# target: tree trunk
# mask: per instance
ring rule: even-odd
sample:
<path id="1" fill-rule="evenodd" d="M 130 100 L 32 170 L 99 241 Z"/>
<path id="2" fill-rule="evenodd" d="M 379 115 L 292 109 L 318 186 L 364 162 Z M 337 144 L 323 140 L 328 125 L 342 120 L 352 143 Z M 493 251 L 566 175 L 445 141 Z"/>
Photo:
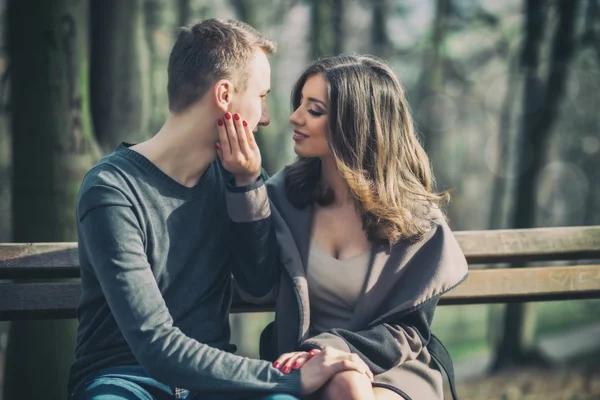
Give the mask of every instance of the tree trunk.
<path id="1" fill-rule="evenodd" d="M 257 22 L 257 6 L 254 0 L 229 0 L 234 9 L 237 16 L 240 20 L 245 22 L 258 29 Z"/>
<path id="2" fill-rule="evenodd" d="M 10 70 L 9 66 L 10 62 L 9 58 L 5 51 L 6 45 L 4 35 L 0 35 L 0 183 L 0 217 L 0 242 L 10 242 L 12 235 L 12 226 L 11 203 L 12 192 L 11 188 L 12 176 L 12 149 L 10 129 Z M 6 21 L 5 14 L 5 2 L 0 0 L 0 25 L 5 26 Z M 0 339 L 0 363 L 2 358 L 2 342 Z"/>
<path id="3" fill-rule="evenodd" d="M 92 0 L 92 25 L 91 80 L 92 110 L 94 117 L 94 127 L 99 143 L 105 152 L 111 151 L 126 138 L 132 142 L 140 142 L 150 137 L 154 132 L 149 131 L 151 103 L 150 84 L 150 58 L 145 33 L 144 8 L 144 0 Z"/>
<path id="4" fill-rule="evenodd" d="M 338 55 L 344 53 L 345 49 L 345 40 L 346 30 L 345 26 L 346 16 L 345 17 L 346 1 L 344 0 L 332 0 L 331 18 L 332 22 L 333 36 L 333 54 Z"/>
<path id="5" fill-rule="evenodd" d="M 150 76 L 151 110 L 148 130 L 151 135 L 159 131 L 169 114 L 168 106 L 167 77 L 168 62 L 174 39 L 173 33 L 179 24 L 180 10 L 173 11 L 171 8 L 171 3 L 166 0 L 145 0 L 146 39 L 148 44 L 150 64 L 149 70 Z"/>
<path id="6" fill-rule="evenodd" d="M 443 79 L 443 70 L 442 47 L 445 35 L 447 22 L 446 22 L 449 9 L 449 0 L 436 0 L 436 10 L 431 41 L 431 48 L 425 53 L 424 70 L 420 80 L 421 86 L 421 92 L 418 97 L 419 106 L 423 108 L 417 114 L 423 145 L 426 151 L 434 161 L 438 158 L 435 155 L 435 145 L 439 139 L 438 131 L 444 126 L 442 119 L 441 110 L 439 110 L 440 105 L 433 101 L 431 96 L 440 92 Z"/>
<path id="7" fill-rule="evenodd" d="M 546 2 L 542 0 L 528 0 L 526 4 L 526 31 L 522 57 L 522 65 L 525 77 L 523 125 L 519 145 L 515 147 L 518 152 L 518 167 L 520 172 L 515 193 L 516 208 L 511 225 L 512 228 L 530 228 L 535 226 L 537 177 L 545 161 L 551 129 L 557 117 L 561 102 L 564 96 L 569 64 L 573 56 L 575 45 L 575 21 L 579 0 L 561 0 L 557 3 L 559 22 L 553 39 L 549 73 L 545 84 L 539 76 L 539 51 L 545 25 Z M 523 305 L 515 303 L 507 306 L 505 315 L 502 339 L 497 349 L 493 369 L 498 370 L 521 364 L 540 361 L 525 345 L 524 330 L 532 331 L 530 317 Z M 523 267 L 522 263 L 513 267 Z"/>
<path id="8" fill-rule="evenodd" d="M 311 27 L 310 44 L 311 54 L 309 59 L 312 60 L 329 56 L 333 54 L 333 50 L 334 40 L 331 29 L 329 29 L 329 23 L 331 20 L 332 9 L 331 11 L 331 0 L 324 1 L 320 0 L 311 0 Z"/>
<path id="9" fill-rule="evenodd" d="M 14 230 L 13 239 L 18 242 L 76 241 L 74 205 L 80 182 L 98 156 L 93 140 L 89 108 L 87 36 L 88 2 L 81 0 L 27 1 L 13 0 L 8 3 L 7 16 L 8 47 L 11 60 L 11 91 L 14 175 L 13 184 L 13 214 Z M 5 399 L 66 399 L 67 375 L 75 345 L 76 321 L 14 321 L 8 342 Z"/>
<path id="10" fill-rule="evenodd" d="M 177 10 L 178 10 L 177 28 L 189 25 L 189 23 L 191 12 L 190 0 L 178 0 Z"/>
<path id="11" fill-rule="evenodd" d="M 507 88 L 506 93 L 499 116 L 500 120 L 499 130 L 497 140 L 497 145 L 498 151 L 496 157 L 494 171 L 494 179 L 491 205 L 488 225 L 489 229 L 503 229 L 508 228 L 509 210 L 514 210 L 515 204 L 507 204 L 511 201 L 509 194 L 513 192 L 513 185 L 509 185 L 516 173 L 515 169 L 516 161 L 514 158 L 517 136 L 520 133 L 515 134 L 515 121 L 516 107 L 518 107 L 518 93 L 521 93 L 521 89 L 517 63 L 511 59 L 508 67 Z"/>
<path id="12" fill-rule="evenodd" d="M 12 238 L 12 226 L 11 203 L 12 192 L 11 188 L 12 176 L 12 150 L 10 130 L 9 106 L 9 60 L 5 50 L 6 46 L 4 35 L 0 35 L 0 242 L 11 242 Z M 5 363 L 6 345 L 8 337 L 10 322 L 6 321 L 0 321 L 0 400 L 3 398 L 2 393 L 3 392 Z M 5 27 L 5 2 L 0 0 L 0 25 Z"/>
<path id="13" fill-rule="evenodd" d="M 390 13 L 390 7 L 389 0 L 371 0 L 372 8 L 371 40 L 371 42 L 374 54 L 385 59 L 389 58 L 391 54 L 391 42 L 387 32 L 387 18 Z"/>
<path id="14" fill-rule="evenodd" d="M 582 45 L 592 47 L 597 57 L 600 62 L 600 0 L 588 0 L 588 3 L 586 11 L 584 32 L 582 40 Z"/>

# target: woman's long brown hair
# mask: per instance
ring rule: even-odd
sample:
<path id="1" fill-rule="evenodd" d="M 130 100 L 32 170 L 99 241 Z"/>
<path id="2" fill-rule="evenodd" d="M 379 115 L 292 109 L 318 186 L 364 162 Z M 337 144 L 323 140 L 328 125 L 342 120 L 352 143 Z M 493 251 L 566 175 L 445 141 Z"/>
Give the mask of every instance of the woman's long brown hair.
<path id="1" fill-rule="evenodd" d="M 349 187 L 363 221 L 363 226 L 369 240 L 395 245 L 400 239 L 418 239 L 431 228 L 432 217 L 431 208 L 443 206 L 449 199 L 449 193 L 433 193 L 433 179 L 429 159 L 417 138 L 403 88 L 388 65 L 381 60 L 371 56 L 352 56 L 344 55 L 319 60 L 310 65 L 299 78 L 292 91 L 292 105 L 295 110 L 300 105 L 303 86 L 309 77 L 321 73 L 327 85 L 329 129 L 327 135 L 329 148 L 339 171 Z M 320 158 L 300 158 L 285 170 L 285 185 L 288 198 L 296 207 L 304 207 L 315 202 L 322 205 L 332 204 L 335 193 L 329 188 L 322 187 L 320 174 L 321 164 Z"/>

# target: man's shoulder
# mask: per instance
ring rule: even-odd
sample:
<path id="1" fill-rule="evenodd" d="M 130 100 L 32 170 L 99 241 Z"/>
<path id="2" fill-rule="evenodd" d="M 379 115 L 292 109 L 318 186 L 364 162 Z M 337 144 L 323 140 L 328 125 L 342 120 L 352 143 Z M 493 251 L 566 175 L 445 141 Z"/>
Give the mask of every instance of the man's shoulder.
<path id="1" fill-rule="evenodd" d="M 84 177 L 80 187 L 77 202 L 77 209 L 83 213 L 92 208 L 103 205 L 131 205 L 132 193 L 133 189 L 131 183 L 135 178 L 134 174 L 128 169 L 122 158 L 115 151 L 99 160 L 87 173 Z"/>
<path id="2" fill-rule="evenodd" d="M 130 179 L 134 178 L 134 173 L 128 169 L 127 162 L 121 158 L 116 151 L 101 158 L 86 174 L 83 179 L 80 192 L 96 186 L 104 186 L 118 188 L 123 188 Z"/>

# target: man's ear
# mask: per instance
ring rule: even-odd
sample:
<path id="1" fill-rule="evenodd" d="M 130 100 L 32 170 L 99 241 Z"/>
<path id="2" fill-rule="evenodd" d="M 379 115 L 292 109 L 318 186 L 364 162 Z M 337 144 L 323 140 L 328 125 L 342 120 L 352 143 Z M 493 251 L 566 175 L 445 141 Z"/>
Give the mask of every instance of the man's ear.
<path id="1" fill-rule="evenodd" d="M 233 86 L 231 81 L 224 79 L 220 79 L 213 87 L 213 96 L 215 103 L 219 109 L 221 109 L 224 113 L 228 110 L 232 100 Z"/>

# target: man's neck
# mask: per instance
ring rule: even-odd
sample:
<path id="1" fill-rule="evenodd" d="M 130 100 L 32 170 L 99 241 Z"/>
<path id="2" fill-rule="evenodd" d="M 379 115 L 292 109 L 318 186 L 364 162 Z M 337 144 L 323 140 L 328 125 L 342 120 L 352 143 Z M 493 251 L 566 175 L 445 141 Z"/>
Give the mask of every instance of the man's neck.
<path id="1" fill-rule="evenodd" d="M 187 187 L 192 187 L 196 185 L 210 164 L 216 159 L 215 140 L 215 128 L 212 127 L 210 118 L 206 119 L 204 123 L 199 123 L 197 119 L 193 119 L 186 116 L 179 116 L 171 115 L 157 134 L 150 139 L 134 146 L 131 149 L 143 155 L 167 175 L 180 184 Z"/>

